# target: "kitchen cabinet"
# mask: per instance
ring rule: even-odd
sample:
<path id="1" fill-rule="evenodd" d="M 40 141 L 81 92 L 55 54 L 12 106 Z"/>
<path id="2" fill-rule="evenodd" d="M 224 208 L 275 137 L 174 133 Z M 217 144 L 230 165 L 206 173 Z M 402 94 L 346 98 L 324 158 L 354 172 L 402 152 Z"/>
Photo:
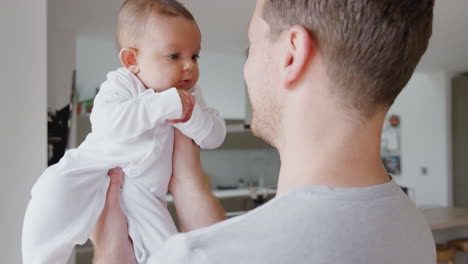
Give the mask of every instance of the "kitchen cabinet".
<path id="1" fill-rule="evenodd" d="M 220 149 L 256 149 L 273 148 L 263 140 L 253 135 L 250 129 L 248 124 L 245 123 L 246 120 L 237 119 L 239 120 L 228 119 L 226 120 L 227 134 L 226 138 Z"/>
<path id="2" fill-rule="evenodd" d="M 468 73 L 464 73 L 454 78 L 452 84 L 452 134 L 453 168 L 453 181 L 454 201 L 454 205 L 460 207 L 468 207 L 468 162 L 467 164 L 468 156 L 468 120 L 467 116 L 468 110 Z"/>

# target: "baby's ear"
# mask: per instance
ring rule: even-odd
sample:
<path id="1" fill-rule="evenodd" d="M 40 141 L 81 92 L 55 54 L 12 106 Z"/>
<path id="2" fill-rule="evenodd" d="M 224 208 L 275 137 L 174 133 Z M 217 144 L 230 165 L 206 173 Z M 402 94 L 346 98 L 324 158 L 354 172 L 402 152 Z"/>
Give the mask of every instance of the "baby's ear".
<path id="1" fill-rule="evenodd" d="M 120 50 L 119 57 L 121 62 L 124 67 L 134 74 L 138 74 L 140 71 L 137 61 L 137 49 L 135 48 L 129 47 L 131 48 L 124 48 Z"/>

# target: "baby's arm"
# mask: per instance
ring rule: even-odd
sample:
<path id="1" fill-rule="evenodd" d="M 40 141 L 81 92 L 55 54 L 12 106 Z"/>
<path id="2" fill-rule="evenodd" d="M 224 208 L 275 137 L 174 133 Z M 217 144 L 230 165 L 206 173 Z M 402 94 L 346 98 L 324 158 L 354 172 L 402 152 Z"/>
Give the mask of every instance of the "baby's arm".
<path id="1" fill-rule="evenodd" d="M 155 92 L 150 89 L 139 95 L 134 95 L 136 94 L 130 90 L 134 87 L 127 87 L 122 83 L 111 81 L 107 81 L 102 85 L 99 93 L 96 97 L 91 118 L 93 132 L 97 133 L 104 134 L 118 140 L 127 140 L 132 139 L 155 127 L 159 122 L 164 122 L 168 119 L 176 119 L 181 117 L 182 113 L 182 106 L 179 94 L 175 88 L 172 88 L 162 92 Z"/>
<path id="2" fill-rule="evenodd" d="M 173 124 L 173 126 L 179 129 L 182 133 L 191 138 L 203 149 L 214 149 L 220 146 L 224 141 L 226 134 L 226 127 L 225 122 L 219 115 L 218 111 L 208 107 L 202 97 L 201 91 L 199 87 L 195 86 L 193 94 L 196 102 L 190 119 L 186 122 Z"/>

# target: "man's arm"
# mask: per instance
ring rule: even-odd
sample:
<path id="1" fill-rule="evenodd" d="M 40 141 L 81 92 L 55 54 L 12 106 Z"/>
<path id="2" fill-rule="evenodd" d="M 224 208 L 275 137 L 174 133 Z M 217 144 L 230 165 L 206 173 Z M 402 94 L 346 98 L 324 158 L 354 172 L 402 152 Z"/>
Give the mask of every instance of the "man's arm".
<path id="1" fill-rule="evenodd" d="M 189 138 L 176 129 L 175 132 L 175 137 L 173 163 L 173 176 L 169 185 L 169 189 L 173 197 L 180 225 L 183 231 L 189 231 L 214 224 L 223 220 L 226 218 L 225 213 L 218 199 L 212 194 L 211 189 L 203 172 L 200 159 L 200 152 L 198 146 Z"/>

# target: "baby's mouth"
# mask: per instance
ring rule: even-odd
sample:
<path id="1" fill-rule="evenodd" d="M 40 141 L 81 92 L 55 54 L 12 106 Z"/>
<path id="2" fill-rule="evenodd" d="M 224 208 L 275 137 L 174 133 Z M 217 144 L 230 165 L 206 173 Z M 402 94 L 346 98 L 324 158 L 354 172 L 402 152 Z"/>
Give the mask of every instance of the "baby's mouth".
<path id="1" fill-rule="evenodd" d="M 188 79 L 184 80 L 178 82 L 178 87 L 180 87 L 182 89 L 190 89 L 192 86 L 192 80 Z"/>

